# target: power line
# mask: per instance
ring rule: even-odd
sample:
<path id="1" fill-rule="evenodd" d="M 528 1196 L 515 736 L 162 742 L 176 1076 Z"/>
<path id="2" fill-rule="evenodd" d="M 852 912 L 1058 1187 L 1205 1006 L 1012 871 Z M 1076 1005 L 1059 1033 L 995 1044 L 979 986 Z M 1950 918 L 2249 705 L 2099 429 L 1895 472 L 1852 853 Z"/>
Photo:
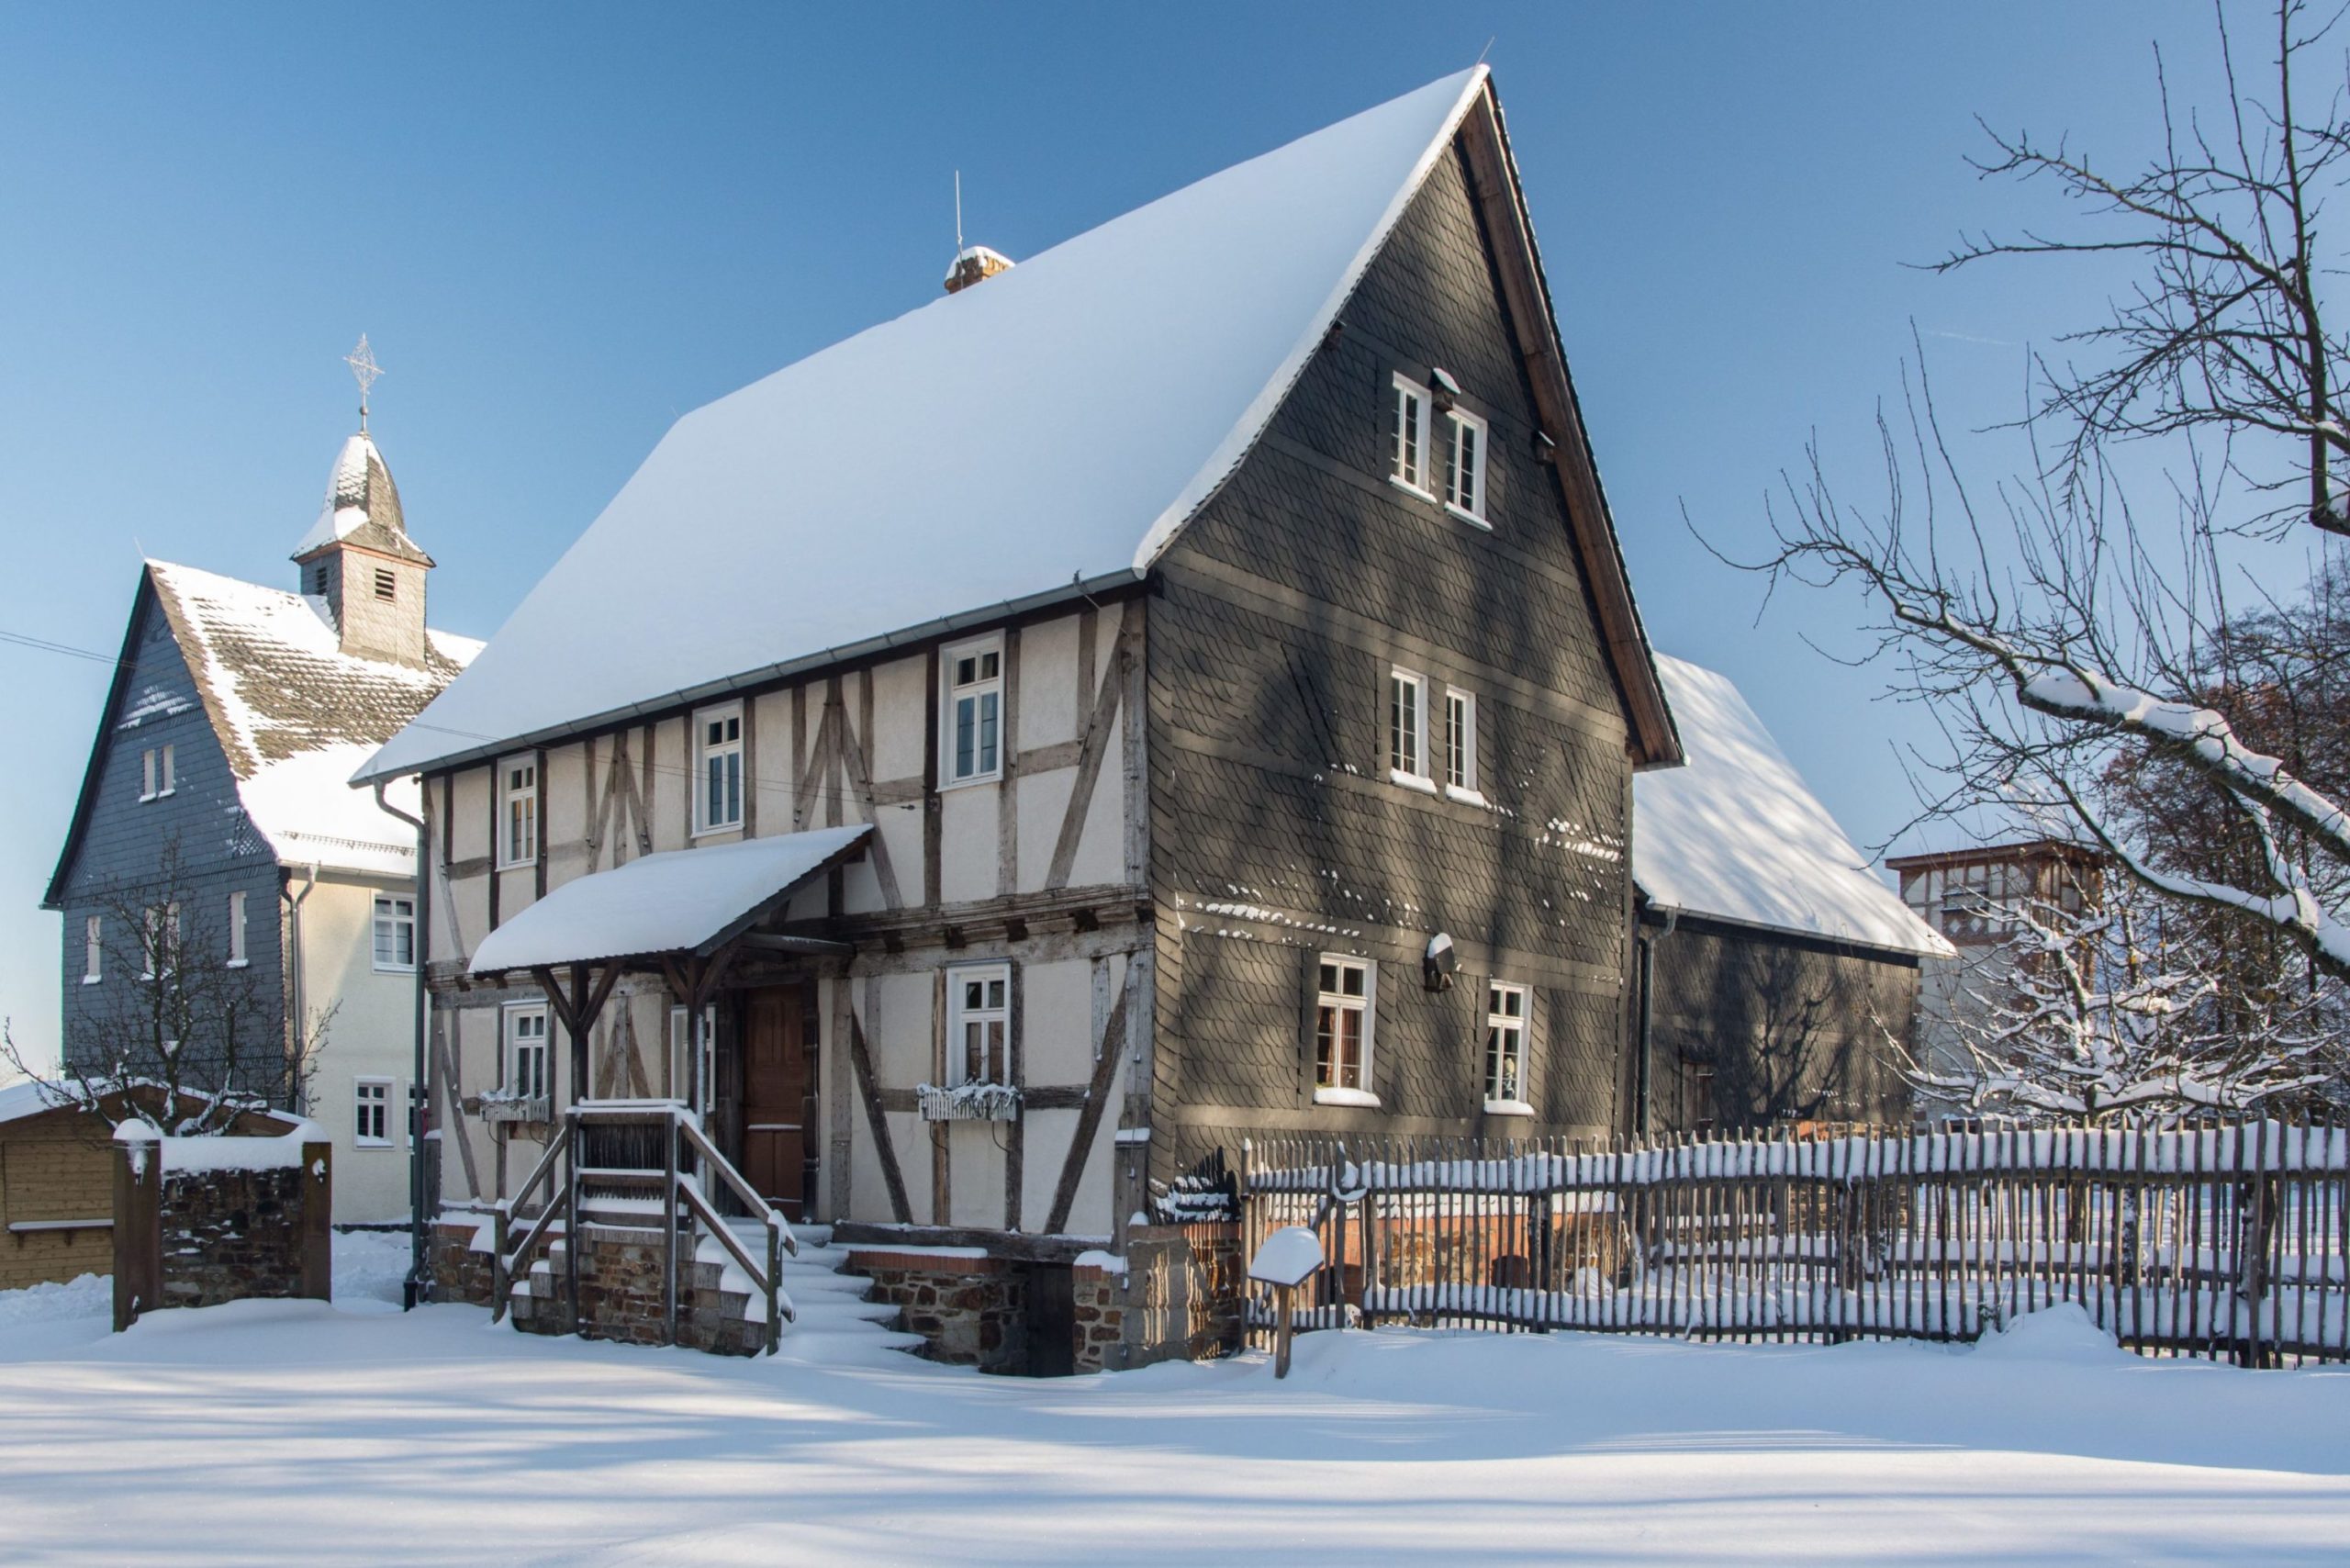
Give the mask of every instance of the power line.
<path id="1" fill-rule="evenodd" d="M 135 660 L 0 628 L 0 642 L 124 668 L 137 667 Z M 502 737 L 417 720 L 408 726 L 484 743 L 496 743 Z M 762 799 L 799 795 L 800 791 L 794 783 L 766 781 L 748 779 L 749 788 Z M 650 771 L 697 785 L 701 781 L 699 768 L 655 761 Z M 837 804 L 862 803 L 857 790 L 820 788 L 808 792 L 811 799 Z M 889 802 L 902 809 L 916 809 L 919 802 Z"/>

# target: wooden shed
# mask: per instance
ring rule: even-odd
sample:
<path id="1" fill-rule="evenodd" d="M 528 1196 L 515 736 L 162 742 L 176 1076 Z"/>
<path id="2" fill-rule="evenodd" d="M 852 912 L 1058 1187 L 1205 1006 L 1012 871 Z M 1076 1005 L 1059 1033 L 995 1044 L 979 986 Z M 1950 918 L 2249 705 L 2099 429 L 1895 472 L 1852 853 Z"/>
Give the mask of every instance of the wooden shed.
<path id="1" fill-rule="evenodd" d="M 114 1118 L 56 1103 L 39 1083 L 28 1081 L 0 1089 L 0 1290 L 112 1271 L 112 1129 Z M 231 1130 L 240 1134 L 281 1134 L 295 1125 L 285 1118 L 252 1112 L 240 1118 Z"/>

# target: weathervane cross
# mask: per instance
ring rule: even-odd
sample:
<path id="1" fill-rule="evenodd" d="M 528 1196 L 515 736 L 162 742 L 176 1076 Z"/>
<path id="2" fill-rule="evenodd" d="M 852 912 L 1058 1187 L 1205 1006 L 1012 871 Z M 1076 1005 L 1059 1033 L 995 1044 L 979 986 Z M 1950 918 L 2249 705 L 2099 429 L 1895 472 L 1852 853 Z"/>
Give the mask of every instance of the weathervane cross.
<path id="1" fill-rule="evenodd" d="M 360 428 L 364 433 L 367 428 L 369 393 L 373 384 L 385 373 L 374 359 L 367 336 L 364 332 L 352 354 L 345 357 L 345 363 L 350 366 L 360 389 Z"/>

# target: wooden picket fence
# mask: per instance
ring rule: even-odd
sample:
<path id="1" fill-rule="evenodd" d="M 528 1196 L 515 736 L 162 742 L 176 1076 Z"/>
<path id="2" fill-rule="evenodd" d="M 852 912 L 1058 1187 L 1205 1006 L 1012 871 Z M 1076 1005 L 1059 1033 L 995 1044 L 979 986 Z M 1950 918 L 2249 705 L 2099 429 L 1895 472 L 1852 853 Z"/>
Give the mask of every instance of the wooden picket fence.
<path id="1" fill-rule="evenodd" d="M 1963 1341 L 2042 1307 L 2076 1303 L 2130 1350 L 2261 1367 L 2350 1361 L 2350 1128 L 2310 1121 L 2237 1119 L 2182 1125 L 1934 1126 L 1904 1130 L 1800 1126 L 1757 1136 L 1630 1141 L 1272 1138 L 1244 1147 L 1236 1180 L 1247 1256 L 1275 1227 L 1305 1225 L 1321 1236 L 1326 1263 L 1295 1306 L 1300 1328 L 1398 1323 L 1510 1331 L 1599 1330 L 1762 1341 L 1899 1338 Z M 1270 1298 L 1250 1303 L 1252 1330 L 1272 1326 Z"/>

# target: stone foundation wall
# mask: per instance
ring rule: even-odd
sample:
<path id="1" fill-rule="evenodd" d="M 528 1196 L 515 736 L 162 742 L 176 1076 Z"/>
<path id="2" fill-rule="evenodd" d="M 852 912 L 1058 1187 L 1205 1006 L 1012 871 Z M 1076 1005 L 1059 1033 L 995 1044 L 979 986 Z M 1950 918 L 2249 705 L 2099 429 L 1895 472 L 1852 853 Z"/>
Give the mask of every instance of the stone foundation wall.
<path id="1" fill-rule="evenodd" d="M 299 1167 L 166 1174 L 162 1188 L 161 1306 L 172 1307 L 207 1306 L 249 1297 L 293 1297 L 304 1294 L 303 1174 Z"/>
<path id="2" fill-rule="evenodd" d="M 903 1328 L 924 1338 L 927 1359 L 993 1372 L 1022 1372 L 1027 1369 L 1025 1272 L 1012 1260 L 963 1254 L 963 1249 L 892 1249 L 855 1248 L 844 1271 L 873 1279 L 872 1298 L 900 1306 Z"/>
<path id="3" fill-rule="evenodd" d="M 439 1218 L 431 1227 L 429 1239 L 429 1261 L 432 1301 L 486 1306 L 491 1305 L 493 1224 L 488 1216 L 462 1215 Z"/>
<path id="4" fill-rule="evenodd" d="M 528 1333 L 580 1336 L 653 1347 L 667 1343 L 664 1285 L 665 1240 L 658 1227 L 588 1223 L 581 1226 L 576 1305 L 565 1299 L 569 1276 L 568 1240 L 554 1245 L 512 1303 L 515 1327 Z M 754 1310 L 746 1290 L 725 1288 L 722 1265 L 696 1259 L 690 1238 L 681 1238 L 677 1258 L 677 1344 L 719 1354 L 754 1355 L 767 1348 L 765 1329 L 763 1298 Z"/>

